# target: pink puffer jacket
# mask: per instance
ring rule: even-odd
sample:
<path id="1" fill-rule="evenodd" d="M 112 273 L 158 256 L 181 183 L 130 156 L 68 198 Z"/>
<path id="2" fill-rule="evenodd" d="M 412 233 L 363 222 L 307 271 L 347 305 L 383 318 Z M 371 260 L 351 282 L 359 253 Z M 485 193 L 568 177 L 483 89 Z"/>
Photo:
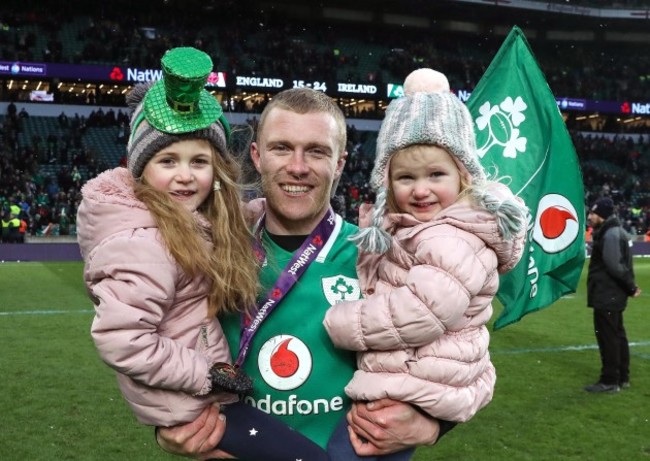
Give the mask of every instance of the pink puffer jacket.
<path id="1" fill-rule="evenodd" d="M 83 198 L 77 217 L 78 239 L 85 262 L 84 278 L 90 297 L 94 301 L 96 314 L 91 329 L 92 337 L 102 359 L 116 371 L 121 391 L 140 422 L 151 425 L 168 426 L 193 421 L 206 406 L 217 400 L 223 403 L 235 401 L 237 396 L 229 394 L 210 395 L 209 369 L 213 363 L 230 361 L 229 349 L 218 320 L 207 318 L 207 298 L 209 286 L 204 278 L 191 278 L 184 274 L 164 246 L 152 215 L 133 194 L 133 178 L 126 168 L 119 168 L 102 173 L 82 188 Z"/>
<path id="2" fill-rule="evenodd" d="M 362 351 L 358 356 L 358 369 L 345 391 L 353 400 L 372 400 L 388 398 L 412 403 L 434 417 L 450 421 L 465 422 L 492 399 L 496 375 L 488 353 L 489 335 L 486 325 L 492 314 L 491 302 L 499 286 L 498 274 L 512 269 L 521 258 L 525 236 L 524 230 L 511 241 L 505 241 L 500 235 L 493 215 L 461 201 L 444 210 L 431 222 L 421 223 L 408 215 L 389 215 L 391 227 L 396 228 L 391 249 L 384 256 L 362 254 L 359 259 L 358 274 L 364 299 L 341 303 L 331 308 L 325 317 L 324 324 L 334 344 L 344 349 Z M 360 221 L 362 226 L 369 221 L 369 207 L 364 207 Z"/>

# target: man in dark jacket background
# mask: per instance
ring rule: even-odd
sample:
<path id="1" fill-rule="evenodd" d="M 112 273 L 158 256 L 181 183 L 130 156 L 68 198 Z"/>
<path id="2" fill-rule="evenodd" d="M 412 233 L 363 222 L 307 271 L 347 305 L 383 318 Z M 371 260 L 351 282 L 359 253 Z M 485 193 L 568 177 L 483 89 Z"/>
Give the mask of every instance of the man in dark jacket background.
<path id="1" fill-rule="evenodd" d="M 629 347 L 623 320 L 623 312 L 627 305 L 627 297 L 637 297 L 642 292 L 635 283 L 629 235 L 625 231 L 614 212 L 614 204 L 611 198 L 605 197 L 597 200 L 589 211 L 588 220 L 593 229 L 593 244 L 588 271 L 587 290 L 587 306 L 593 308 L 595 334 L 599 348 L 602 365 L 600 379 L 594 384 L 584 387 L 586 391 L 594 393 L 612 393 L 619 392 L 621 388 L 629 388 Z"/>

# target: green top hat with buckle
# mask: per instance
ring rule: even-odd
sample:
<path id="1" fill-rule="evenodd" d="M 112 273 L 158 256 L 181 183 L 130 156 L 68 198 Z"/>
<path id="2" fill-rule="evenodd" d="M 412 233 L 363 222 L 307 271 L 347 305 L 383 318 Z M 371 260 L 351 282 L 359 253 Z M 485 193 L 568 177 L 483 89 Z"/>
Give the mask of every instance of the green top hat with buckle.
<path id="1" fill-rule="evenodd" d="M 157 152 L 176 142 L 191 139 L 203 139 L 208 141 L 223 155 L 227 155 L 227 146 L 230 136 L 230 128 L 219 102 L 204 88 L 212 68 L 212 61 L 206 53 L 192 47 L 181 47 L 168 50 L 161 59 L 163 78 L 152 85 L 146 84 L 135 85 L 131 92 L 127 95 L 127 103 L 133 110 L 130 123 L 131 133 L 127 146 L 127 166 L 135 178 L 140 178 L 147 163 Z"/>
<path id="2" fill-rule="evenodd" d="M 191 132 L 206 128 L 217 120 L 223 125 L 227 138 L 230 138 L 230 127 L 217 100 L 204 88 L 213 66 L 212 60 L 206 53 L 191 47 L 179 47 L 167 51 L 161 60 L 163 77 L 149 89 L 144 99 L 144 106 L 143 115 L 151 126 L 162 132 L 172 134 L 179 134 Z"/>

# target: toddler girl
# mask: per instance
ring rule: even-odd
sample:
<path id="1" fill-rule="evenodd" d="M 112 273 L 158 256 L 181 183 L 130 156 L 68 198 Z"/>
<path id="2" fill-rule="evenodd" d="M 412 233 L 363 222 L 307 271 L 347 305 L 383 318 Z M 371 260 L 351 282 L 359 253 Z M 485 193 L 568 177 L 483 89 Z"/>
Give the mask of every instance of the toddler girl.
<path id="1" fill-rule="evenodd" d="M 364 299 L 337 304 L 328 311 L 323 324 L 337 347 L 360 352 L 357 359 L 358 370 L 345 390 L 354 401 L 370 401 L 386 398 L 410 403 L 436 419 L 453 422 L 465 422 L 492 399 L 496 375 L 488 353 L 489 335 L 486 325 L 492 314 L 491 302 L 498 289 L 498 274 L 512 269 L 521 258 L 525 235 L 526 206 L 506 186 L 487 179 L 477 157 L 472 119 L 465 105 L 450 92 L 446 76 L 430 69 L 421 69 L 411 74 L 405 82 L 405 96 L 390 102 L 378 136 L 376 163 L 370 180 L 378 196 L 373 208 L 363 207 L 360 211 L 361 230 L 354 238 L 360 250 L 357 270 Z M 343 422 L 330 440 L 328 451 L 334 460 L 378 459 L 356 457 L 349 438 L 360 438 Z M 414 451 L 409 450 L 378 458 L 393 461 L 410 459 Z"/>

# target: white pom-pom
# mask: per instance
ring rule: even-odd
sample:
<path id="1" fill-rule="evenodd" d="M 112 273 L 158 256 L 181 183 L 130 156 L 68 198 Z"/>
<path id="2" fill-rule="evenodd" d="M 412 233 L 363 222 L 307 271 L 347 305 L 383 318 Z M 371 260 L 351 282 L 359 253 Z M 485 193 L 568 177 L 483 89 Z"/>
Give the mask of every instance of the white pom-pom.
<path id="1" fill-rule="evenodd" d="M 421 68 L 410 73 L 406 78 L 404 82 L 404 94 L 412 94 L 420 92 L 429 93 L 441 93 L 450 91 L 450 86 L 447 77 L 442 73 L 429 68 Z"/>

